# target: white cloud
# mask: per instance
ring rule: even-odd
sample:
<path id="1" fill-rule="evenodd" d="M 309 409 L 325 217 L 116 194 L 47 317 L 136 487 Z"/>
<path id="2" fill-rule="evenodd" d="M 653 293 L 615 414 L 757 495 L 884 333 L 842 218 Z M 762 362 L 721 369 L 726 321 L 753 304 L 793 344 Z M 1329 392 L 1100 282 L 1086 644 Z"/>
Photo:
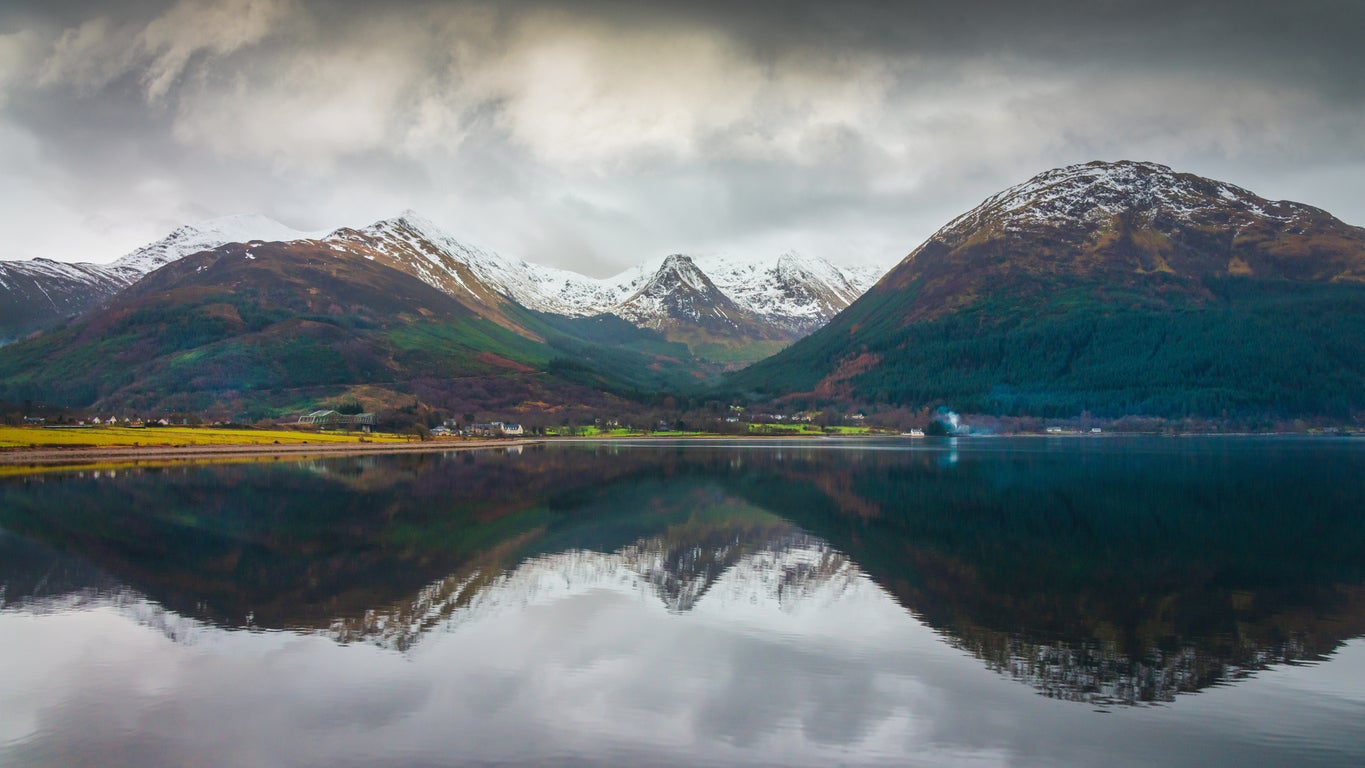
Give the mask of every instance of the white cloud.
<path id="1" fill-rule="evenodd" d="M 393 49 L 376 48 L 368 50 L 317 50 L 296 54 L 287 60 L 237 74 L 226 87 L 201 85 L 181 93 L 174 123 L 174 137 L 182 143 L 229 157 L 267 160 L 274 167 L 298 171 L 335 172 L 335 163 L 345 155 L 374 150 L 400 149 L 413 80 L 421 76 L 410 61 Z"/>

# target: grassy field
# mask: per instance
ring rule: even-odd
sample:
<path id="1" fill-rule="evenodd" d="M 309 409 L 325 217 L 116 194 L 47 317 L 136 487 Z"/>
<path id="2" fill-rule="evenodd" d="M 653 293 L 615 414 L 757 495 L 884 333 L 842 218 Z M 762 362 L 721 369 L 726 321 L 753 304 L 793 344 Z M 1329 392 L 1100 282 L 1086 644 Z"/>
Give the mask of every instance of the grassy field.
<path id="1" fill-rule="evenodd" d="M 604 429 L 594 426 L 580 426 L 569 428 L 552 428 L 544 430 L 547 436 L 605 437 L 620 437 L 637 436 L 649 434 L 647 430 L 638 429 L 616 428 Z"/>
<path id="2" fill-rule="evenodd" d="M 871 428 L 864 426 L 835 426 L 823 427 L 812 424 L 748 424 L 751 433 L 768 434 L 814 435 L 825 434 L 854 435 L 866 435 L 872 432 Z"/>
<path id="3" fill-rule="evenodd" d="M 407 442 L 409 437 L 383 434 L 362 435 L 355 433 L 311 432 L 287 430 L 250 430 L 203 427 L 22 427 L 0 426 L 0 448 L 31 447 L 93 446 L 97 447 L 150 446 L 232 445 L 354 443 L 363 441 L 376 443 Z"/>
<path id="4" fill-rule="evenodd" d="M 627 437 L 650 436 L 667 437 L 690 436 L 736 436 L 734 432 L 718 433 L 702 431 L 673 431 L 660 433 L 642 429 L 628 429 L 622 428 L 602 429 L 592 425 L 561 429 L 547 429 L 545 435 L 551 436 L 598 437 Z M 838 426 L 822 427 L 812 424 L 746 424 L 749 435 L 766 435 L 815 436 L 825 434 L 850 435 L 869 435 L 875 431 L 866 426 Z"/>

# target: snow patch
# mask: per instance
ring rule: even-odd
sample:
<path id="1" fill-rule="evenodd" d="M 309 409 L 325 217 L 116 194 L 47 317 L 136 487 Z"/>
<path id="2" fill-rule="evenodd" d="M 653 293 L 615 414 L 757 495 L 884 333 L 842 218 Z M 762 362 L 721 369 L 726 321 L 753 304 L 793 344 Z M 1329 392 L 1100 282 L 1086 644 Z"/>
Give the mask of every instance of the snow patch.
<path id="1" fill-rule="evenodd" d="M 1157 163 L 1123 161 L 1114 163 L 1096 162 L 1049 170 L 993 196 L 939 230 L 930 240 L 959 239 L 989 225 L 1007 231 L 1024 231 L 1076 220 L 1098 227 L 1118 216 L 1130 216 L 1139 220 L 1195 223 L 1231 221 L 1233 226 L 1244 225 L 1257 218 L 1287 223 L 1311 210 L 1293 203 L 1272 203 L 1240 187 L 1174 171 Z"/>
<path id="2" fill-rule="evenodd" d="M 316 238 L 318 233 L 308 233 L 293 229 L 264 216 L 253 214 L 245 214 L 218 218 L 178 228 L 165 238 L 138 249 L 116 260 L 109 265 L 111 269 L 134 280 L 161 267 L 190 255 L 231 243 L 282 242 Z"/>

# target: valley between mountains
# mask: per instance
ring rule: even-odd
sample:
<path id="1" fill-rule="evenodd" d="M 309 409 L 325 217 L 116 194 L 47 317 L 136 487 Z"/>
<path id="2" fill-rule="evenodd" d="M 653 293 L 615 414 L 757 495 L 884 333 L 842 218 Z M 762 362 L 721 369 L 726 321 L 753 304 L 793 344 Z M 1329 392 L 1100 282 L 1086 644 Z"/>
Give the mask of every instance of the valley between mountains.
<path id="1" fill-rule="evenodd" d="M 626 417 L 648 423 L 722 424 L 732 405 L 772 413 L 841 414 L 862 411 L 899 429 L 925 423 L 938 408 L 1001 419 L 1206 419 L 1254 427 L 1294 418 L 1358 426 L 1365 415 L 1365 231 L 1308 205 L 1263 199 L 1248 190 L 1147 162 L 1096 162 L 1044 172 L 955 218 L 888 271 L 791 253 L 767 259 L 669 254 L 603 280 L 537 265 L 465 244 L 412 212 L 362 228 L 304 234 L 260 216 L 237 216 L 185 228 L 106 265 L 0 261 L 0 379 L 0 400 L 98 412 L 175 413 L 250 422 L 351 401 L 418 423 L 463 415 L 549 425 Z"/>

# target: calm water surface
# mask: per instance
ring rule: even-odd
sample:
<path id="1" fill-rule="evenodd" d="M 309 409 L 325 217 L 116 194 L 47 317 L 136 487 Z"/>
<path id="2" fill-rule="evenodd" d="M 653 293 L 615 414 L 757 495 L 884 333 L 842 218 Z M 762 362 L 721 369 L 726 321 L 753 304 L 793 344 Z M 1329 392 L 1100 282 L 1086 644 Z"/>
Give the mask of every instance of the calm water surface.
<path id="1" fill-rule="evenodd" d="M 1365 439 L 1142 439 L 1108 438 L 563 444 L 506 451 L 205 465 L 29 476 L 0 480 L 0 766 L 533 765 L 1365 765 Z"/>

